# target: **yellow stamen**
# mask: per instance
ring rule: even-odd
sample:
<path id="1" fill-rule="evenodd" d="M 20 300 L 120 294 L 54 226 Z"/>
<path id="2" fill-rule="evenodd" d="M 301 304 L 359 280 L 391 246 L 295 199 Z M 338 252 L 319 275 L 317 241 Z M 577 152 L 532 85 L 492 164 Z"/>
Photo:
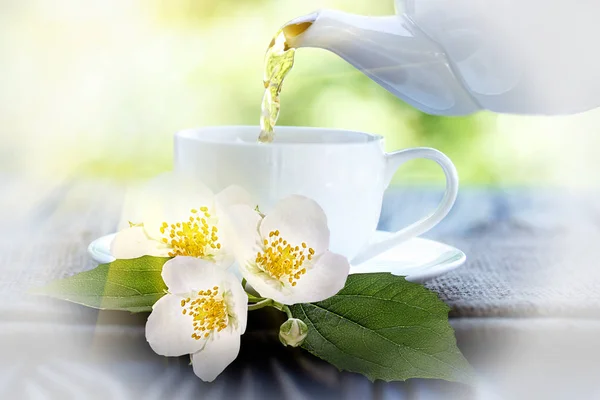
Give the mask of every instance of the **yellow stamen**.
<path id="1" fill-rule="evenodd" d="M 211 217 L 207 207 L 200 207 L 202 214 L 198 216 L 198 209 L 190 209 L 191 216 L 188 221 L 170 224 L 163 222 L 160 230 L 163 235 L 162 242 L 168 245 L 173 250 L 168 253 L 170 257 L 181 256 L 189 256 L 201 258 L 213 255 L 215 249 L 221 249 L 221 245 L 218 241 L 218 228 L 210 222 Z"/>
<path id="2" fill-rule="evenodd" d="M 306 259 L 311 260 L 315 250 L 307 247 L 306 243 L 302 243 L 302 249 L 298 246 L 293 246 L 286 240 L 279 237 L 280 231 L 276 230 L 269 232 L 268 238 L 263 241 L 264 246 L 262 251 L 258 252 L 255 259 L 257 266 L 273 278 L 283 283 L 288 283 L 292 286 L 296 286 L 298 280 L 306 273 L 306 269 L 303 265 Z"/>
<path id="3" fill-rule="evenodd" d="M 227 327 L 229 323 L 228 307 L 223 297 L 218 294 L 220 288 L 216 286 L 211 290 L 199 291 L 198 296 L 188 305 L 190 299 L 182 300 L 182 314 L 190 316 L 194 332 L 191 336 L 194 340 L 199 340 L 203 338 L 208 338 L 212 332 L 217 331 L 219 332 Z"/>

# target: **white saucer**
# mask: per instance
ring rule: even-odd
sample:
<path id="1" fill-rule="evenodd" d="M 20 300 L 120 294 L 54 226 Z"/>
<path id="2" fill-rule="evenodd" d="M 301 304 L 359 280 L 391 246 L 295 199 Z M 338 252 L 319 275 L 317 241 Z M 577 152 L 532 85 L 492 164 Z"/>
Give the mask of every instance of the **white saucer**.
<path id="1" fill-rule="evenodd" d="M 389 272 L 394 275 L 405 276 L 408 281 L 419 283 L 438 277 L 463 265 L 467 259 L 464 252 L 447 244 L 424 238 L 413 238 L 383 253 L 376 257 L 361 264 L 352 266 L 351 273 Z M 374 240 L 380 240 L 392 235 L 388 232 L 377 231 L 374 236 Z"/>
<path id="2" fill-rule="evenodd" d="M 406 276 L 407 281 L 421 283 L 444 274 L 461 266 L 466 260 L 466 255 L 461 251 L 451 246 L 432 240 L 421 238 L 414 238 L 395 247 L 370 260 L 351 268 L 351 273 L 389 272 L 399 276 Z M 114 261 L 114 257 L 110 253 L 110 246 L 115 234 L 110 234 L 97 239 L 89 245 L 88 252 L 94 261 L 101 263 L 108 263 Z M 374 238 L 378 240 L 390 235 L 390 232 L 377 231 Z"/>

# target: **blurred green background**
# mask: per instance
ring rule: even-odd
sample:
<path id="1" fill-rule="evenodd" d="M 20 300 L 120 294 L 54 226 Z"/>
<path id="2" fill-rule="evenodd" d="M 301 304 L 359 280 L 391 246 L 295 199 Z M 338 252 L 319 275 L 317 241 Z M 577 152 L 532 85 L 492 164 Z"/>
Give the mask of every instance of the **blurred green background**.
<path id="1" fill-rule="evenodd" d="M 275 31 L 288 20 L 321 8 L 335 8 L 360 14 L 383 15 L 394 13 L 393 1 L 348 0 L 85 0 L 0 0 L 0 170 L 52 176 L 87 176 L 125 179 L 150 176 L 172 167 L 172 135 L 183 128 L 227 124 L 258 124 L 262 85 L 263 53 Z M 385 135 L 389 150 L 418 146 L 436 147 L 455 161 L 463 184 L 492 185 L 589 185 L 597 181 L 592 168 L 597 167 L 598 130 L 600 115 L 596 111 L 569 117 L 522 117 L 479 113 L 470 117 L 448 118 L 425 115 L 400 101 L 333 54 L 321 50 L 300 49 L 296 65 L 282 91 L 281 124 L 344 128 Z M 429 162 L 415 161 L 403 169 L 394 182 L 438 183 L 443 174 Z"/>

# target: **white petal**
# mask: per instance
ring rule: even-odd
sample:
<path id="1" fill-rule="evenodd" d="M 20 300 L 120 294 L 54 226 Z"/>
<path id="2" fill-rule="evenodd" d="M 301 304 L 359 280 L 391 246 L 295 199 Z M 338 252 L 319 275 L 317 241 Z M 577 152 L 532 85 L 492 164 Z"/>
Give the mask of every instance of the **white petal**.
<path id="1" fill-rule="evenodd" d="M 214 196 L 210 189 L 196 179 L 180 173 L 165 173 L 151 180 L 142 188 L 139 195 L 141 211 L 139 213 L 147 233 L 151 238 L 160 239 L 164 236 L 159 230 L 163 222 L 172 223 L 187 221 L 191 215 L 191 210 L 205 206 L 212 210 L 214 206 Z"/>
<path id="2" fill-rule="evenodd" d="M 222 207 L 226 208 L 235 205 L 245 205 L 249 206 L 253 208 L 258 204 L 251 194 L 241 187 L 236 185 L 231 185 L 226 188 L 220 192 L 215 196 L 215 200 L 216 204 Z"/>
<path id="3" fill-rule="evenodd" d="M 240 268 L 240 272 L 251 286 L 255 290 L 263 297 L 269 298 L 281 303 L 288 304 L 293 304 L 291 303 L 286 303 L 288 297 L 292 295 L 292 287 L 282 286 L 281 282 L 274 279 L 267 275 L 266 273 L 255 270 L 248 266 L 245 266 Z"/>
<path id="4" fill-rule="evenodd" d="M 235 262 L 234 247 L 235 242 L 232 236 L 232 230 L 230 227 L 229 220 L 226 215 L 219 211 L 219 219 L 215 225 L 217 228 L 218 243 L 221 245 L 221 249 L 215 249 L 213 253 L 214 255 L 213 261 L 222 268 L 227 269 Z"/>
<path id="5" fill-rule="evenodd" d="M 201 351 L 195 352 L 192 356 L 192 360 L 193 370 L 196 375 L 204 381 L 211 382 L 233 361 L 237 358 L 240 348 L 240 334 L 234 331 L 225 330 L 214 336 L 206 342 L 206 346 Z"/>
<path id="6" fill-rule="evenodd" d="M 280 300 L 275 300 L 285 304 L 290 305 L 294 304 L 315 302 L 324 300 L 337 294 L 344 286 L 350 270 L 350 265 L 346 257 L 330 252 L 326 252 L 318 257 L 318 259 L 311 269 L 297 281 L 297 285 L 292 288 L 291 294 Z"/>
<path id="7" fill-rule="evenodd" d="M 210 261 L 192 257 L 188 257 L 178 256 L 166 262 L 163 267 L 162 274 L 163 280 L 167 286 L 170 293 L 185 295 L 191 292 L 210 289 L 214 286 L 220 286 L 224 282 L 239 282 L 235 276 L 229 272 L 220 268 Z"/>
<path id="8" fill-rule="evenodd" d="M 271 231 L 279 230 L 281 238 L 294 245 L 299 245 L 304 242 L 315 250 L 317 255 L 329 249 L 329 237 L 330 233 L 327 224 L 327 218 L 322 208 L 315 201 L 302 196 L 294 195 L 284 199 L 277 203 L 272 211 L 265 216 L 260 226 L 260 232 L 262 237 L 267 237 Z"/>
<path id="9" fill-rule="evenodd" d="M 129 187 L 126 192 L 124 197 L 120 220 L 117 227 L 119 231 L 126 228 L 130 227 L 130 222 L 137 223 L 142 223 L 142 217 L 140 195 L 140 185 L 136 185 L 138 186 Z"/>
<path id="10" fill-rule="evenodd" d="M 119 231 L 111 243 L 110 253 L 117 259 L 131 259 L 140 257 L 146 255 L 161 257 L 168 256 L 169 249 L 164 246 L 159 242 L 149 238 L 142 227 L 132 227 Z"/>
<path id="11" fill-rule="evenodd" d="M 228 268 L 235 260 L 234 250 L 235 240 L 234 235 L 235 231 L 231 226 L 231 222 L 227 214 L 230 207 L 235 206 L 244 205 L 254 207 L 256 203 L 252 200 L 252 196 L 242 188 L 238 186 L 233 185 L 228 187 L 215 196 L 215 212 L 219 219 L 217 225 L 219 241 L 221 245 L 221 250 L 216 254 L 215 261 L 223 267 Z"/>
<path id="12" fill-rule="evenodd" d="M 151 347 L 157 354 L 165 356 L 179 356 L 193 353 L 201 349 L 205 345 L 205 340 L 197 340 L 192 338 L 193 331 L 193 320 L 191 316 L 182 314 L 182 308 L 180 303 L 182 298 L 178 296 L 167 294 L 156 302 L 146 324 L 146 338 Z"/>
<path id="13" fill-rule="evenodd" d="M 218 241 L 222 244 L 222 248 L 220 250 L 216 251 L 213 257 L 210 261 L 215 265 L 222 269 L 226 270 L 231 267 L 231 266 L 235 261 L 235 259 L 229 245 L 224 238 L 222 242 L 220 236 Z"/>
<path id="14" fill-rule="evenodd" d="M 261 247 L 259 247 L 261 240 L 258 229 L 261 218 L 259 214 L 251 207 L 243 205 L 237 205 L 228 208 L 226 213 L 223 217 L 223 222 L 222 227 L 225 235 L 230 242 L 229 246 L 233 251 L 237 262 L 242 265 L 255 260 L 257 254 Z"/>
<path id="15" fill-rule="evenodd" d="M 232 326 L 240 335 L 244 333 L 247 325 L 248 307 L 248 296 L 238 279 L 232 275 L 227 281 L 222 281 L 220 286 L 223 288 L 224 292 L 228 292 L 231 294 L 227 298 L 228 313 L 235 318 L 235 326 Z"/>

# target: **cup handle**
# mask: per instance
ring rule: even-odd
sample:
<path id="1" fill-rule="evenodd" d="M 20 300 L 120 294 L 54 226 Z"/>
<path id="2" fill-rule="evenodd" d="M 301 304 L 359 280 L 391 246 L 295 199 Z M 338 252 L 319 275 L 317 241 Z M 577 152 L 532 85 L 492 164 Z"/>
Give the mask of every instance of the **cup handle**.
<path id="1" fill-rule="evenodd" d="M 437 150 L 430 148 L 413 148 L 385 154 L 386 164 L 385 177 L 389 185 L 394 174 L 401 165 L 410 160 L 421 158 L 432 160 L 441 166 L 445 175 L 446 181 L 446 190 L 443 198 L 435 211 L 430 215 L 396 232 L 390 237 L 384 240 L 369 244 L 359 252 L 360 253 L 351 260 L 352 265 L 358 265 L 380 254 L 404 241 L 420 235 L 430 230 L 445 218 L 453 206 L 457 196 L 459 184 L 458 174 L 454 165 L 450 159 L 444 154 Z"/>

